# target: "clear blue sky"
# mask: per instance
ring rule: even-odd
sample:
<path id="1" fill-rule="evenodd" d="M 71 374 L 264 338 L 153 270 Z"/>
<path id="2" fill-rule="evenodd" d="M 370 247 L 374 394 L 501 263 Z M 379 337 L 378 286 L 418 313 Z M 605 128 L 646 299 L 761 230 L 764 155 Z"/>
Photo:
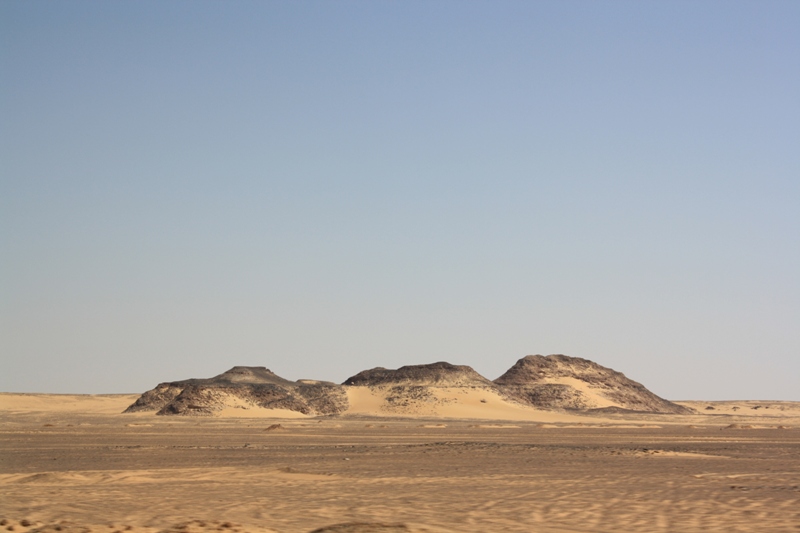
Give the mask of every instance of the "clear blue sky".
<path id="1" fill-rule="evenodd" d="M 525 354 L 565 353 L 615 368 L 669 399 L 800 399 L 800 2 L 595 2 L 403 2 L 2 1 L 0 15 L 0 390 L 32 392 L 140 392 L 162 381 L 215 375 L 234 365 L 263 365 L 285 377 L 342 380 L 363 369 L 440 361 L 467 364 L 493 380 Z"/>

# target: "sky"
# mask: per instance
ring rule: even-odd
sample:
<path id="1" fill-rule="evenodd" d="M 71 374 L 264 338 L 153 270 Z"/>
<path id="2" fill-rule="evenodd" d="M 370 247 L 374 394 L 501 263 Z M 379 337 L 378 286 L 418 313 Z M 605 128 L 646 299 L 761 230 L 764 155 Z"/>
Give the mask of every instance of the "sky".
<path id="1" fill-rule="evenodd" d="M 494 380 L 525 355 L 563 353 L 616 369 L 668 399 L 800 399 L 800 20 L 800 3 L 791 1 L 435 1 L 170 1 L 0 1 L 0 392 L 139 393 L 165 381 L 216 375 L 235 365 L 265 366 L 285 378 L 342 381 L 364 369 L 446 361 L 470 366 Z"/>

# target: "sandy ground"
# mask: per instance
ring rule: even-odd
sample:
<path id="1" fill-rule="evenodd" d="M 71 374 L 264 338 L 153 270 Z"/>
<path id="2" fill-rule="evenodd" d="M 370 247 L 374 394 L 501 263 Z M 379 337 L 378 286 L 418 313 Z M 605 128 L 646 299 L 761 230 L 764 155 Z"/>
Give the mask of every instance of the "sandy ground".
<path id="1" fill-rule="evenodd" d="M 473 389 L 454 387 L 427 387 L 430 398 L 420 401 L 411 400 L 398 407 L 387 407 L 386 399 L 391 387 L 371 387 L 353 386 L 347 388 L 348 401 L 350 406 L 346 414 L 386 417 L 416 418 L 475 419 L 498 420 L 524 420 L 534 422 L 571 422 L 578 423 L 584 421 L 584 417 L 566 413 L 556 413 L 539 410 L 504 399 L 494 391 L 483 389 Z"/>
<path id="2" fill-rule="evenodd" d="M 151 414 L 119 415 L 137 396 L 0 395 L 0 532 L 203 532 L 207 531 L 305 533 L 312 532 L 587 532 L 800 531 L 800 402 L 680 402 L 699 411 L 693 416 L 604 415 L 602 419 L 571 414 L 543 413 L 541 418 L 499 416 L 497 420 L 448 418 L 446 409 L 438 417 L 410 418 L 353 414 L 343 417 L 297 418 L 228 418 L 157 417 Z"/>

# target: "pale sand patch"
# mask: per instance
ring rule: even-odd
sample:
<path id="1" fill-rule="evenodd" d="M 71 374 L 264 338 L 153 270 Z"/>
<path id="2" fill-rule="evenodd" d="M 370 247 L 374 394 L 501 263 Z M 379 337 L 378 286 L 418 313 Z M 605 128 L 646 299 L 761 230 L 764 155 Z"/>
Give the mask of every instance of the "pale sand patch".
<path id="1" fill-rule="evenodd" d="M 139 394 L 114 394 L 102 395 L 15 393 L 0 393 L 0 411 L 23 413 L 30 412 L 49 412 L 53 413 L 66 412 L 106 414 L 117 414 L 123 411 L 138 398 Z"/>
<path id="2" fill-rule="evenodd" d="M 219 411 L 216 415 L 223 418 L 269 418 L 292 419 L 305 419 L 310 417 L 300 412 L 284 409 L 267 409 L 257 406 L 244 407 L 234 406 L 228 406 Z"/>
<path id="3" fill-rule="evenodd" d="M 649 424 L 632 424 L 618 423 L 620 424 L 606 425 L 602 425 L 598 427 L 611 427 L 619 429 L 629 429 L 627 428 L 636 429 L 636 428 L 641 429 L 645 428 L 648 429 L 659 429 L 663 427 L 659 425 Z"/>
<path id="4" fill-rule="evenodd" d="M 225 405 L 221 410 L 216 412 L 214 416 L 226 418 L 277 418 L 296 419 L 309 418 L 309 415 L 286 409 L 271 409 L 262 407 L 237 397 L 229 396 L 224 399 Z"/>
<path id="5" fill-rule="evenodd" d="M 546 378 L 536 383 L 549 384 L 558 384 L 570 386 L 581 392 L 586 403 L 592 408 L 599 408 L 610 407 L 618 404 L 601 395 L 597 389 L 593 388 L 585 381 L 576 378 L 566 377 L 558 377 Z"/>
<path id="6" fill-rule="evenodd" d="M 733 430 L 738 429 L 790 429 L 800 427 L 800 402 L 782 401 L 771 401 L 742 400 L 738 401 L 680 401 L 675 403 L 695 410 L 696 414 L 691 417 L 691 422 Z"/>
<path id="7" fill-rule="evenodd" d="M 700 453 L 663 450 L 655 449 L 648 449 L 646 450 L 641 450 L 634 453 L 635 456 L 646 457 L 661 457 L 665 458 L 674 457 L 686 458 L 705 459 L 719 459 L 725 457 L 718 455 L 712 455 Z"/>
<path id="8" fill-rule="evenodd" d="M 496 429 L 512 429 L 518 428 L 522 427 L 518 425 L 506 424 L 473 424 L 468 426 L 469 427 L 473 428 Z"/>
<path id="9" fill-rule="evenodd" d="M 315 481 L 328 481 L 337 476 L 332 473 L 316 473 L 301 471 L 291 467 L 285 467 L 274 472 L 272 475 L 279 478 L 292 480 Z"/>
<path id="10" fill-rule="evenodd" d="M 386 397 L 385 393 L 380 392 L 364 386 L 349 386 L 345 388 L 349 404 L 347 414 L 358 414 L 371 415 L 381 413 L 383 407 L 385 403 Z"/>
<path id="11" fill-rule="evenodd" d="M 335 474 L 324 472 L 313 472 L 287 467 L 270 470 L 260 470 L 256 469 L 244 472 L 239 469 L 220 467 L 218 468 L 171 468 L 140 470 L 120 470 L 49 472 L 0 474 L 0 485 L 34 484 L 39 485 L 90 485 L 165 484 L 173 483 L 177 478 L 184 482 L 213 482 L 218 483 L 265 482 L 277 478 L 291 480 L 314 481 L 326 481 L 336 478 Z"/>
<path id="12" fill-rule="evenodd" d="M 430 388 L 431 391 L 441 403 L 431 411 L 430 415 L 448 418 L 499 420 L 514 420 L 540 422 L 565 423 L 583 421 L 585 417 L 565 412 L 541 410 L 509 401 L 490 390 L 472 389 L 465 390 L 456 388 Z M 429 416 L 428 412 L 422 410 L 417 416 Z M 594 421 L 601 422 L 602 418 L 595 418 Z"/>
<path id="13" fill-rule="evenodd" d="M 791 417 L 800 418 L 800 402 L 788 401 L 773 401 L 742 400 L 738 401 L 679 401 L 673 402 L 696 410 L 698 414 L 709 415 L 725 415 L 766 418 L 784 418 Z"/>

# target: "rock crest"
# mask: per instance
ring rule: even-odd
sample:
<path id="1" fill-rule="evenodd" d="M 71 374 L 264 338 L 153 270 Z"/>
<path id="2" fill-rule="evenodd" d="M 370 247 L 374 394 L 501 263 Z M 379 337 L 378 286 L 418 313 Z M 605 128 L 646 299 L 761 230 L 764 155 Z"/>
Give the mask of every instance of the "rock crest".
<path id="1" fill-rule="evenodd" d="M 468 366 L 462 365 L 455 365 L 445 362 L 437 362 L 428 364 L 403 366 L 395 370 L 379 367 L 363 371 L 347 379 L 343 385 L 358 386 L 401 385 L 420 386 L 455 387 L 467 387 L 474 386 L 495 388 L 493 383 Z"/>

